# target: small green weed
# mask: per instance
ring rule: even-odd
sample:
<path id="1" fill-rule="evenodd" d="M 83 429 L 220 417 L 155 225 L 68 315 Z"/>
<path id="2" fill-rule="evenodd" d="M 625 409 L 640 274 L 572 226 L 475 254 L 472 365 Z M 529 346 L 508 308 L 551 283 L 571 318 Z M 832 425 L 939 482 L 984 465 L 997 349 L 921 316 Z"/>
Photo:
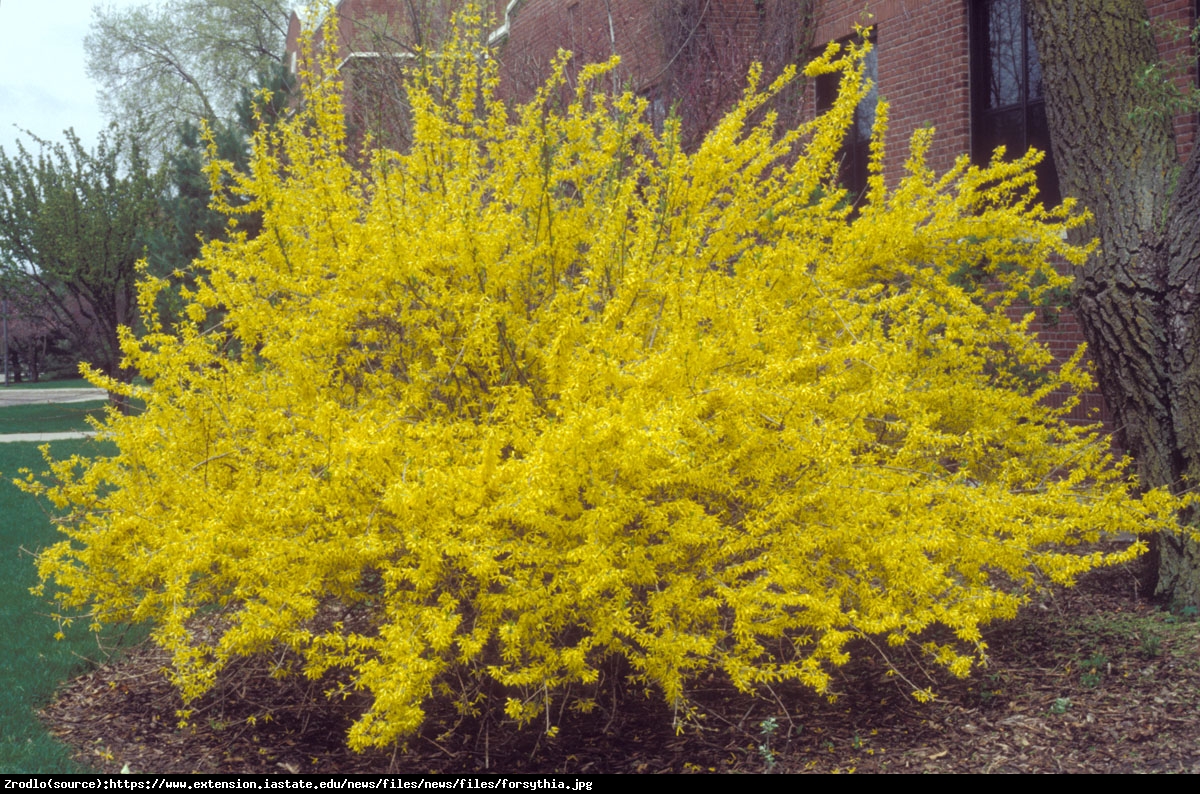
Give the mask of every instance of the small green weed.
<path id="1" fill-rule="evenodd" d="M 1067 697 L 1061 697 L 1055 699 L 1055 700 L 1050 707 L 1050 713 L 1058 715 L 1064 714 L 1071 708 L 1071 700 Z"/>
<path id="2" fill-rule="evenodd" d="M 999 673 L 990 673 L 985 676 L 985 680 L 981 686 L 979 692 L 979 698 L 982 704 L 989 704 L 994 698 L 1003 693 L 1002 679 Z"/>
<path id="3" fill-rule="evenodd" d="M 1164 622 L 1169 624 L 1188 623 L 1195 622 L 1200 614 L 1200 609 L 1193 605 L 1184 605 L 1172 604 L 1169 614 L 1164 618 Z"/>
<path id="4" fill-rule="evenodd" d="M 777 756 L 771 746 L 772 737 L 779 727 L 777 720 L 773 717 L 770 717 L 759 723 L 761 731 L 762 741 L 758 746 L 758 752 L 766 764 L 768 769 L 773 769 L 777 762 Z"/>
<path id="5" fill-rule="evenodd" d="M 1081 673 L 1080 678 L 1080 682 L 1084 687 L 1093 688 L 1099 685 L 1102 680 L 1102 671 L 1109 661 L 1108 657 L 1101 654 L 1097 653 L 1080 664 Z"/>
<path id="6" fill-rule="evenodd" d="M 1140 655 L 1145 659 L 1151 659 L 1160 656 L 1162 652 L 1162 641 L 1160 636 L 1156 633 L 1147 631 L 1142 635 L 1139 650 Z"/>

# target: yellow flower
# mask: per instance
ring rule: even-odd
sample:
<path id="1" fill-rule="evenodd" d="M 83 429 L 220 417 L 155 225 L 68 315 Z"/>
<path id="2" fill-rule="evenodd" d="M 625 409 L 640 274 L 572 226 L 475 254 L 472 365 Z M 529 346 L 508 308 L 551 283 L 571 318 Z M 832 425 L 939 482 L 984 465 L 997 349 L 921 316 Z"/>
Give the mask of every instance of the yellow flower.
<path id="1" fill-rule="evenodd" d="M 257 135 L 248 172 L 215 162 L 209 172 L 262 216 L 262 233 L 206 245 L 182 324 L 123 336 L 123 352 L 147 385 L 126 388 L 146 409 L 105 421 L 116 455 L 55 462 L 53 483 L 26 483 L 65 508 L 65 540 L 40 556 L 41 577 L 55 581 L 61 608 L 108 620 L 151 620 L 185 699 L 204 693 L 230 659 L 255 653 L 296 660 L 277 675 L 342 673 L 372 701 L 348 737 L 355 748 L 389 744 L 421 728 L 428 699 L 445 692 L 467 712 L 477 706 L 485 677 L 501 685 L 510 717 L 528 723 L 568 692 L 589 708 L 602 662 L 615 655 L 687 719 L 689 681 L 716 671 L 745 691 L 796 679 L 822 692 L 861 636 L 902 646 L 943 625 L 958 639 L 921 648 L 959 676 L 983 654 L 979 626 L 1013 614 L 1040 574 L 1061 582 L 1133 554 L 1074 553 L 1103 532 L 1142 532 L 1170 526 L 1174 500 L 1159 492 L 1143 500 L 1094 428 L 1075 427 L 1043 398 L 1089 385 L 1079 361 L 1057 370 L 1014 306 L 1066 281 L 1049 262 L 1086 256 L 1063 235 L 1083 220 L 1069 203 L 1051 211 L 1023 200 L 1036 157 L 933 174 L 924 162 L 927 137 L 914 138 L 907 176 L 889 190 L 879 173 L 886 112 L 878 113 L 872 190 L 853 218 L 836 183 L 838 149 L 862 88 L 856 79 L 825 116 L 778 137 L 768 108 L 792 75 L 762 89 L 754 72 L 744 97 L 695 152 L 680 151 L 675 121 L 654 129 L 640 97 L 605 93 L 607 66 L 587 68 L 563 108 L 564 65 L 532 104 L 510 111 L 494 100 L 495 61 L 478 58 L 464 34 L 426 64 L 409 89 L 414 135 L 410 152 L 377 151 L 358 163 L 347 150 L 337 83 L 308 74 L 308 98 L 294 118 Z M 831 51 L 808 71 L 858 71 L 862 52 L 838 60 Z M 139 305 L 150 314 L 161 280 L 145 280 Z M 194 622 L 217 606 L 223 620 Z"/>

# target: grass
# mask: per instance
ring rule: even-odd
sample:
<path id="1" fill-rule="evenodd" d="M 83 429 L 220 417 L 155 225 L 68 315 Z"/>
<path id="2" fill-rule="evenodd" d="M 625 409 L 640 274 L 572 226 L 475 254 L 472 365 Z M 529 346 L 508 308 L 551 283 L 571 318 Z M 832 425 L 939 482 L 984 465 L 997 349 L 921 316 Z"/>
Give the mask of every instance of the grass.
<path id="1" fill-rule="evenodd" d="M 14 383 L 4 387 L 2 377 L 0 375 L 0 390 L 24 390 L 47 389 L 78 388 L 92 388 L 92 384 L 81 378 L 77 378 L 57 380 L 43 380 L 36 383 L 25 382 L 21 383 Z"/>
<path id="2" fill-rule="evenodd" d="M 121 631 L 109 632 L 99 638 L 80 623 L 64 630 L 65 638 L 55 641 L 58 624 L 50 618 L 48 599 L 35 597 L 29 591 L 37 582 L 35 553 L 59 539 L 44 505 L 19 490 L 12 482 L 22 467 L 41 473 L 46 467 L 37 443 L 0 443 L 0 541 L 7 552 L 0 559 L 0 636 L 5 637 L 5 649 L 0 661 L 0 773 L 60 773 L 88 772 L 70 759 L 68 749 L 45 731 L 34 712 L 49 701 L 57 687 L 67 678 L 106 657 L 101 645 L 121 644 Z M 99 410 L 99 404 L 44 405 L 0 408 L 0 432 L 47 432 L 87 428 L 82 416 Z M 56 458 L 97 451 L 96 442 L 83 439 L 55 442 L 50 446 Z M 124 632 L 126 643 L 140 638 L 141 632 Z"/>
<path id="3" fill-rule="evenodd" d="M 58 432 L 91 430 L 85 418 L 91 416 L 102 419 L 107 401 L 99 400 L 90 402 L 55 404 L 39 404 L 11 406 L 0 408 L 0 434 L 39 432 Z"/>

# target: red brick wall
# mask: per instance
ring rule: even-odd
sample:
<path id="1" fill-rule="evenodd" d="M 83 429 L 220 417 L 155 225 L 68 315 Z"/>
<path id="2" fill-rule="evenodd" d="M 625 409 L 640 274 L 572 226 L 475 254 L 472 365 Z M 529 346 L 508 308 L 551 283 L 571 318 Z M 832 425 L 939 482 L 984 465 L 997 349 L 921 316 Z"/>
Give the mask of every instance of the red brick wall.
<path id="1" fill-rule="evenodd" d="M 417 27 L 424 27 L 420 32 L 426 40 L 436 41 L 454 10 L 461 6 L 461 0 L 442 0 L 418 4 L 427 16 L 419 26 L 413 25 L 407 4 L 399 0 L 341 0 L 332 8 L 339 25 L 338 47 L 341 59 L 354 52 L 379 51 L 382 47 L 403 48 L 414 41 Z M 294 11 L 291 16 L 285 51 L 289 53 L 299 50 L 299 38 L 302 26 L 300 18 Z M 319 29 L 314 36 L 314 44 L 319 47 L 323 45 L 323 34 Z M 489 0 L 489 5 L 499 7 L 501 15 L 506 0 Z M 310 20 L 310 24 L 319 23 L 323 18 Z"/>
<path id="2" fill-rule="evenodd" d="M 378 144 L 394 147 L 406 146 L 409 124 L 401 89 L 409 57 L 422 46 L 433 47 L 446 36 L 452 14 L 462 5 L 461 0 L 438 0 L 411 5 L 397 0 L 342 0 L 332 8 L 338 22 L 337 51 L 335 55 L 339 78 L 343 84 L 343 98 L 351 150 L 357 150 L 370 134 Z M 303 27 L 300 18 L 292 12 L 285 51 L 289 63 L 294 63 Z M 319 26 L 313 36 L 314 50 L 321 51 L 325 45 L 324 30 Z M 309 25 L 321 25 L 323 18 L 306 20 Z M 506 0 L 490 0 L 491 4 L 503 8 Z M 420 17 L 413 19 L 413 8 L 419 9 Z"/>
<path id="3" fill-rule="evenodd" d="M 675 104 L 684 125 L 684 145 L 692 145 L 740 98 L 751 62 L 765 59 L 768 79 L 803 55 L 791 42 L 801 37 L 800 11 L 808 0 L 579 0 L 522 0 L 510 16 L 510 34 L 497 50 L 501 65 L 501 90 L 507 100 L 528 101 L 550 73 L 551 63 L 561 49 L 575 55 L 566 73 L 571 82 L 582 64 L 608 60 L 615 52 L 622 63 L 611 79 L 622 88 L 628 88 L 654 99 L 659 113 Z M 798 116 L 798 108 L 789 115 L 793 122 Z"/>
<path id="4" fill-rule="evenodd" d="M 890 113 L 885 174 L 893 184 L 900 176 L 909 154 L 909 140 L 916 129 L 930 126 L 937 129 L 929 164 L 938 172 L 950 168 L 958 156 L 970 151 L 970 108 L 967 4 L 956 0 L 887 0 L 865 3 L 861 0 L 826 0 L 818 11 L 815 41 L 819 50 L 828 42 L 852 35 L 855 24 L 875 26 L 879 94 L 889 103 Z"/>
<path id="5" fill-rule="evenodd" d="M 970 121 L 967 2 L 963 0 L 823 0 L 817 7 L 815 41 L 818 45 L 850 35 L 855 23 L 876 26 L 880 94 L 890 101 L 892 114 L 886 171 L 890 180 L 897 179 L 908 154 L 908 140 L 915 129 L 930 125 L 938 129 L 930 164 L 937 170 L 948 168 L 959 154 L 970 150 Z M 498 25 L 503 21 L 505 8 L 512 8 L 510 32 L 499 49 L 505 95 L 518 100 L 528 99 L 549 73 L 549 64 L 561 48 L 574 52 L 576 65 L 606 59 L 615 51 L 623 59 L 618 81 L 642 92 L 656 86 L 669 57 L 652 0 L 524 0 L 512 5 L 509 0 L 487 0 Z M 341 0 L 335 7 L 340 23 L 339 47 L 342 54 L 379 49 L 378 34 L 382 31 L 401 41 L 412 37 L 400 0 Z M 761 41 L 760 4 L 752 0 L 710 0 L 706 12 L 708 24 L 722 26 L 750 51 Z M 1153 19 L 1191 26 L 1194 0 L 1147 0 Z M 1176 119 L 1181 158 L 1187 155 L 1197 132 L 1196 115 L 1190 114 Z M 1165 60 L 1188 57 L 1190 43 L 1184 38 L 1173 40 L 1160 35 L 1160 50 Z M 289 54 L 297 49 L 301 21 L 293 13 L 286 46 Z M 461 0 L 443 0 L 439 15 L 445 19 Z M 1183 82 L 1196 80 L 1194 58 L 1191 71 L 1178 79 Z M 794 4 L 800 0 L 767 0 Z"/>
<path id="6" fill-rule="evenodd" d="M 569 74 L 575 75 L 580 65 L 607 60 L 615 53 L 621 56 L 621 66 L 616 77 L 621 84 L 632 84 L 636 91 L 662 69 L 661 38 L 647 0 L 528 0 L 524 0 L 510 18 L 509 36 L 498 48 L 503 90 L 508 97 L 517 101 L 528 101 L 549 75 L 552 62 L 560 50 L 570 51 L 574 57 Z"/>
<path id="7" fill-rule="evenodd" d="M 967 0 L 828 0 L 820 5 L 815 42 L 818 46 L 852 34 L 854 23 L 876 26 L 879 94 L 889 102 L 891 115 L 885 173 L 890 182 L 898 179 L 909 151 L 908 141 L 913 131 L 922 126 L 934 126 L 937 132 L 929 163 L 938 172 L 950 168 L 956 157 L 971 150 L 969 74 L 968 5 Z M 1069 357 L 1084 340 L 1075 316 L 1067 309 L 1040 310 L 1033 329 L 1060 361 Z M 1168 20 L 1189 28 L 1194 22 L 1194 0 L 1148 0 L 1148 10 L 1157 24 Z M 1196 71 L 1188 40 L 1159 34 L 1159 49 L 1164 61 L 1190 58 L 1191 66 L 1178 81 L 1195 85 Z M 1176 119 L 1176 130 L 1181 159 L 1188 155 L 1198 132 L 1196 114 L 1186 114 Z M 1071 413 L 1074 419 L 1111 419 L 1100 394 L 1086 394 L 1080 406 Z"/>
<path id="8" fill-rule="evenodd" d="M 620 55 L 622 64 L 613 77 L 618 85 L 646 94 L 671 92 L 665 83 L 669 67 L 681 64 L 664 27 L 664 12 L 679 5 L 676 0 L 509 0 L 488 0 L 497 30 L 503 24 L 508 10 L 508 31 L 495 49 L 501 65 L 501 92 L 506 99 L 527 102 L 550 74 L 552 62 L 561 49 L 574 53 L 567 77 L 572 80 L 582 65 Z M 701 32 L 720 33 L 710 38 L 711 62 L 688 74 L 698 95 L 704 93 L 704 82 L 722 82 L 721 105 L 732 104 L 725 98 L 739 95 L 750 61 L 773 32 L 768 27 L 781 16 L 772 12 L 797 4 L 803 0 L 708 0 L 694 5 L 704 10 Z M 379 33 L 386 30 L 387 37 L 405 41 L 411 34 L 401 0 L 342 0 L 333 9 L 339 19 L 339 61 L 354 53 L 380 50 Z M 300 20 L 293 14 L 287 45 L 288 56 L 299 49 Z M 462 0 L 442 0 L 445 18 Z M 353 74 L 342 74 L 351 98 Z M 322 37 L 318 31 L 313 40 L 321 47 Z"/>
<path id="9" fill-rule="evenodd" d="M 931 125 L 938 129 L 930 164 L 938 171 L 948 169 L 958 155 L 970 151 L 970 124 L 968 4 L 965 0 L 825 0 L 820 4 L 814 41 L 820 49 L 827 42 L 851 35 L 855 24 L 875 25 L 880 94 L 890 102 L 891 114 L 886 171 L 889 181 L 898 178 L 908 154 L 908 141 L 914 129 Z M 1190 28 L 1193 23 L 1194 0 L 1147 0 L 1147 7 L 1156 24 L 1171 22 Z M 1190 59 L 1190 71 L 1178 78 L 1180 84 L 1196 84 L 1195 60 L 1187 38 L 1171 40 L 1168 35 L 1159 35 L 1159 49 L 1164 61 Z M 1184 114 L 1175 120 L 1181 159 L 1187 156 L 1197 133 L 1196 114 Z"/>
<path id="10" fill-rule="evenodd" d="M 1147 9 L 1159 32 L 1158 39 L 1160 57 L 1167 64 L 1186 64 L 1186 70 L 1177 75 L 1176 81 L 1183 90 L 1197 85 L 1197 62 L 1195 50 L 1188 36 L 1196 20 L 1194 16 L 1195 0 L 1147 0 Z M 1197 134 L 1197 114 L 1191 113 L 1177 117 L 1175 123 L 1176 138 L 1181 161 L 1189 155 Z"/>

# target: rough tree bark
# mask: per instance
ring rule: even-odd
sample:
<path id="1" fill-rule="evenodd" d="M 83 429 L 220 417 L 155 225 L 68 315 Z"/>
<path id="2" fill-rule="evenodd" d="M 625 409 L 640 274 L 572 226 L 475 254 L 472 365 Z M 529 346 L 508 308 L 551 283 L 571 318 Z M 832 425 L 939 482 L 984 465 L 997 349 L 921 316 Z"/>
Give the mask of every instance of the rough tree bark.
<path id="1" fill-rule="evenodd" d="M 1168 486 L 1176 492 L 1200 485 L 1200 164 L 1194 149 L 1186 165 L 1179 164 L 1170 113 L 1134 113 L 1155 105 L 1140 75 L 1159 59 L 1144 0 L 1028 0 L 1026 12 L 1042 66 L 1048 121 L 1063 193 L 1080 199 L 1095 215 L 1090 231 L 1102 244 L 1077 277 L 1073 302 L 1098 371 L 1101 390 L 1113 411 L 1124 446 L 1136 459 L 1140 478 L 1146 486 Z M 1147 584 L 1153 583 L 1155 594 L 1179 604 L 1200 605 L 1200 545 L 1182 534 L 1160 538 L 1152 550 Z M 1184 515 L 1180 521 L 1194 524 L 1195 515 Z"/>

